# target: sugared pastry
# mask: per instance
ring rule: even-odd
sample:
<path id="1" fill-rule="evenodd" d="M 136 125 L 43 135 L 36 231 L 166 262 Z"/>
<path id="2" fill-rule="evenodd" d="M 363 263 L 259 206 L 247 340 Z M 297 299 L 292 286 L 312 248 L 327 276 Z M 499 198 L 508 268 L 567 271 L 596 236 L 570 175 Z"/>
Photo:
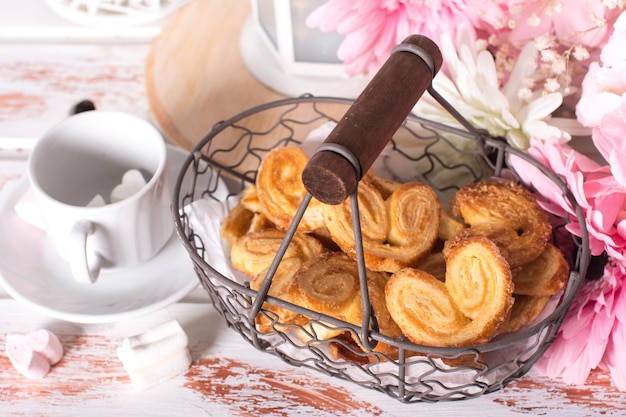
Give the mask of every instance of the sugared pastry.
<path id="1" fill-rule="evenodd" d="M 450 209 L 443 208 L 436 193 L 430 186 L 420 183 L 405 183 L 378 177 L 370 170 L 358 184 L 358 203 L 369 304 L 381 334 L 396 339 L 402 336 L 419 345 L 458 347 L 486 343 L 499 334 L 515 331 L 536 319 L 552 296 L 564 290 L 569 274 L 569 267 L 561 251 L 549 242 L 553 232 L 547 215 L 530 192 L 513 182 L 483 181 L 463 186 L 450 201 Z M 362 341 L 363 295 L 358 269 L 351 199 L 337 205 L 328 205 L 312 200 L 271 282 L 267 295 L 310 310 L 311 314 L 302 314 L 264 302 L 262 310 L 255 320 L 260 332 L 294 332 L 303 344 L 334 338 L 328 345 L 335 358 L 354 356 L 354 361 L 380 360 L 382 355 L 360 355 L 372 349 L 392 359 L 397 358 L 398 348 L 381 342 L 374 346 Z M 231 245 L 232 267 L 250 276 L 252 289 L 260 290 L 268 270 L 306 193 L 300 177 L 309 159 L 300 148 L 286 147 L 271 151 L 260 166 L 255 183 L 244 190 L 240 201 L 223 223 L 222 234 Z M 476 358 L 470 355 L 461 359 L 462 366 L 476 366 Z M 343 327 L 333 323 L 329 316 L 349 324 Z M 448 364 L 456 362 L 441 358 Z"/>
<path id="2" fill-rule="evenodd" d="M 235 241 L 247 234 L 266 229 L 274 228 L 273 224 L 263 213 L 251 211 L 241 200 L 227 215 L 223 220 L 220 232 L 221 236 L 225 239 L 230 246 L 234 245 Z"/>
<path id="3" fill-rule="evenodd" d="M 462 232 L 465 228 L 463 221 L 457 218 L 448 210 L 442 208 L 439 227 L 438 238 L 443 241 L 450 239 Z"/>
<path id="4" fill-rule="evenodd" d="M 236 240 L 248 233 L 255 213 L 249 210 L 240 203 L 233 207 L 233 209 L 228 212 L 222 223 L 220 231 L 221 236 L 225 239 L 230 246 L 234 244 Z"/>
<path id="5" fill-rule="evenodd" d="M 370 362 L 369 357 L 355 341 L 347 334 L 343 334 L 338 336 L 328 344 L 328 349 L 331 356 L 336 360 L 342 360 L 357 363 L 364 366 Z"/>
<path id="6" fill-rule="evenodd" d="M 400 328 L 410 341 L 417 344 L 436 346 L 450 346 L 461 345 L 474 338 L 474 334 L 469 337 L 460 331 L 471 322 L 456 306 L 446 288 L 444 283 L 427 273 L 418 269 L 404 268 L 391 275 L 386 287 L 386 301 L 389 312 Z"/>
<path id="7" fill-rule="evenodd" d="M 498 244 L 513 270 L 533 261 L 542 253 L 552 233 L 552 229 L 546 213 L 541 208 L 532 194 L 522 187 L 510 181 L 483 181 L 465 185 L 456 194 L 451 202 L 453 214 L 460 217 L 475 230 L 475 234 L 485 234 L 496 233 L 502 229 L 508 229 L 513 232 L 505 236 L 508 242 L 506 246 Z"/>
<path id="8" fill-rule="evenodd" d="M 290 225 L 305 195 L 306 191 L 301 179 L 302 173 L 308 162 L 308 156 L 298 147 L 284 147 L 272 150 L 262 162 L 257 173 L 256 188 L 259 202 L 263 212 L 279 229 L 286 230 Z M 304 232 L 312 231 L 323 226 L 323 220 L 321 212 L 321 203 L 313 197 L 298 226 L 298 230 Z"/>
<path id="9" fill-rule="evenodd" d="M 304 264 L 295 275 L 294 284 L 291 288 L 292 294 L 291 301 L 311 310 L 334 317 L 357 326 L 361 326 L 363 321 L 362 296 L 357 263 L 345 254 L 340 252 L 328 252 Z M 369 300 L 381 334 L 395 338 L 401 336 L 401 331 L 390 315 L 386 307 L 384 289 L 389 276 L 385 273 L 366 270 L 366 277 Z M 314 329 L 318 339 L 326 339 L 344 333 L 344 330 L 335 330 L 330 326 L 315 325 Z M 394 347 L 379 342 L 374 350 L 392 355 L 396 354 Z M 356 342 L 360 342 L 358 336 L 353 335 Z"/>
<path id="10" fill-rule="evenodd" d="M 462 231 L 445 241 L 443 251 L 445 256 L 458 242 L 461 242 L 473 236 L 481 236 L 486 237 L 498 246 L 501 254 L 508 262 L 515 253 L 510 251 L 509 248 L 516 248 L 512 246 L 519 238 L 519 237 L 516 231 L 507 227 L 502 227 L 498 225 L 490 225 L 483 224 L 463 229 Z M 518 270 L 522 265 L 517 265 Z M 516 264 L 514 260 L 512 264 Z"/>
<path id="11" fill-rule="evenodd" d="M 402 186 L 401 182 L 372 175 L 365 181 L 372 185 L 378 190 L 381 195 L 383 199 L 387 199 L 395 190 Z"/>
<path id="12" fill-rule="evenodd" d="M 557 247 L 549 243 L 538 258 L 514 272 L 513 279 L 515 286 L 515 294 L 519 294 L 539 297 L 555 295 L 564 289 L 568 279 L 569 273 L 569 266 L 562 253 Z"/>
<path id="13" fill-rule="evenodd" d="M 369 252 L 372 247 L 383 244 L 386 240 L 389 227 L 389 218 L 384 200 L 376 188 L 367 182 L 361 182 L 358 187 L 358 196 L 360 223 L 365 251 Z M 356 255 L 350 198 L 341 204 L 324 206 L 324 220 L 331 237 L 344 252 L 354 258 Z M 366 255 L 366 263 L 370 268 L 373 264 L 367 260 L 370 256 Z"/>
<path id="14" fill-rule="evenodd" d="M 379 333 L 394 338 L 398 338 L 402 335 L 402 331 L 392 317 L 386 305 L 385 292 L 385 288 L 389 278 L 389 274 L 383 272 L 367 271 L 367 280 L 369 303 L 371 307 L 377 323 Z M 398 348 L 382 342 L 378 342 L 373 348 L 373 351 L 383 353 L 393 358 L 398 358 Z M 361 322 L 354 322 L 351 324 L 361 325 L 363 317 L 362 307 L 361 305 L 360 316 Z M 357 344 L 362 345 L 360 338 L 353 336 Z"/>
<path id="15" fill-rule="evenodd" d="M 368 268 L 377 271 L 393 272 L 405 266 L 413 266 L 429 253 L 437 239 L 441 208 L 436 194 L 429 186 L 419 183 L 408 183 L 398 187 L 385 201 L 375 186 L 363 181 L 358 188 L 359 211 L 363 241 L 365 262 Z M 328 229 L 333 239 L 343 251 L 355 259 L 356 253 L 350 198 L 340 204 L 324 206 L 324 218 Z"/>
<path id="16" fill-rule="evenodd" d="M 234 242 L 231 248 L 231 261 L 234 268 L 252 277 L 269 267 L 277 253 L 280 246 L 285 238 L 286 233 L 282 231 L 274 229 L 265 229 L 253 233 L 249 233 Z M 283 259 L 296 258 L 305 261 L 313 258 L 325 251 L 323 245 L 315 238 L 306 234 L 296 232 L 289 244 Z"/>
<path id="17" fill-rule="evenodd" d="M 247 209 L 255 213 L 262 213 L 263 209 L 259 200 L 258 195 L 258 191 L 256 185 L 252 184 L 244 189 L 241 196 L 240 200 L 240 204 Z"/>
<path id="18" fill-rule="evenodd" d="M 456 245 L 454 249 L 446 256 L 446 273 L 445 286 L 461 312 L 472 320 L 474 324 L 479 323 L 486 328 L 497 328 L 508 314 L 513 303 L 512 293 L 514 289 L 510 267 L 504 257 L 500 255 L 498 247 L 485 237 L 472 237 Z"/>
<path id="19" fill-rule="evenodd" d="M 500 330 L 500 333 L 505 333 L 517 331 L 524 326 L 529 324 L 539 316 L 550 299 L 550 296 L 538 296 L 514 295 L 515 301 L 509 318 Z"/>
<path id="20" fill-rule="evenodd" d="M 355 261 L 341 252 L 331 252 L 322 255 L 304 264 L 296 274 L 294 278 L 294 284 L 291 288 L 291 298 L 294 303 L 313 311 L 325 314 L 347 322 L 360 321 L 360 313 L 359 279 Z M 343 332 L 319 326 L 318 333 L 318 339 L 324 339 L 332 337 Z"/>
<path id="21" fill-rule="evenodd" d="M 282 260 L 272 278 L 268 293 L 267 295 L 287 301 L 291 301 L 291 288 L 294 283 L 294 276 L 304 262 L 298 258 L 289 258 Z M 258 325 L 261 332 L 266 333 L 272 331 L 272 325 L 276 326 L 284 332 L 287 328 L 281 324 L 295 323 L 304 321 L 298 314 L 291 310 L 279 307 L 268 303 L 263 303 L 263 309 L 274 313 L 277 317 L 268 317 L 262 313 L 258 314 L 255 321 Z M 250 287 L 255 290 L 259 291 L 267 275 L 267 270 L 264 270 L 256 275 L 250 283 Z M 273 324 L 274 318 L 280 324 Z"/>
<path id="22" fill-rule="evenodd" d="M 424 258 L 417 264 L 416 268 L 426 272 L 435 277 L 439 280 L 443 282 L 445 281 L 446 265 L 446 261 L 444 255 L 442 251 L 436 251 L 429 254 Z"/>
<path id="23" fill-rule="evenodd" d="M 513 302 L 512 292 L 513 288 L 511 273 L 506 261 L 499 253 L 498 247 L 485 237 L 473 237 L 456 245 L 446 259 L 446 279 L 444 283 L 424 271 L 411 268 L 402 269 L 391 276 L 386 287 L 386 298 L 387 306 L 392 316 L 409 340 L 415 343 L 434 346 L 463 346 L 488 342 L 493 337 L 508 318 Z"/>

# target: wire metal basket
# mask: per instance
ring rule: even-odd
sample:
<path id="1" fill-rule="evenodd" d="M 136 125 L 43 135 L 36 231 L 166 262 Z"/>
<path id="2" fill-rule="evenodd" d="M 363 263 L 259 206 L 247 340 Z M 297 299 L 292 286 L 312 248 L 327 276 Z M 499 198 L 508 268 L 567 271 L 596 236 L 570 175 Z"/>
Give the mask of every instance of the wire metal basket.
<path id="1" fill-rule="evenodd" d="M 504 141 L 473 131 L 449 127 L 412 115 L 408 116 L 373 166 L 403 181 L 421 181 L 431 186 L 444 202 L 465 183 L 493 177 L 516 178 L 516 172 L 507 165 L 508 157 L 515 155 L 541 169 L 551 181 L 558 185 L 577 212 L 582 231 L 582 239 L 570 234 L 562 227 L 573 219 L 567 218 L 555 219 L 554 242 L 568 256 L 571 270 L 566 289 L 554 302 L 553 309 L 538 321 L 514 333 L 498 336 L 485 344 L 460 348 L 447 348 L 416 345 L 403 338 L 390 338 L 372 329 L 354 325 L 251 289 L 247 279 L 228 272 L 228 252 L 206 236 L 191 219 L 187 207 L 198 201 L 220 201 L 225 210 L 232 209 L 235 197 L 255 181 L 260 163 L 273 148 L 288 146 L 306 146 L 309 133 L 329 122 L 337 122 L 352 104 L 351 100 L 306 96 L 268 103 L 248 110 L 214 126 L 210 133 L 193 149 L 182 168 L 175 186 L 174 216 L 176 229 L 190 255 L 202 285 L 209 294 L 213 304 L 229 325 L 257 349 L 276 356 L 290 364 L 314 369 L 384 393 L 403 402 L 428 402 L 468 399 L 499 390 L 512 381 L 525 375 L 556 337 L 557 331 L 584 277 L 589 260 L 585 223 L 580 210 L 567 188 L 558 178 L 526 154 L 511 148 Z M 398 348 L 400 357 L 392 358 L 376 351 L 353 351 L 353 346 L 339 338 L 320 340 L 310 329 L 294 324 L 284 325 L 266 305 L 274 305 L 306 316 L 321 326 L 333 326 L 357 337 L 383 342 Z M 260 331 L 255 324 L 257 314 L 263 315 L 273 323 L 271 331 Z M 339 347 L 351 354 L 339 359 L 329 352 Z M 303 331 L 310 335 L 305 342 L 300 336 Z"/>

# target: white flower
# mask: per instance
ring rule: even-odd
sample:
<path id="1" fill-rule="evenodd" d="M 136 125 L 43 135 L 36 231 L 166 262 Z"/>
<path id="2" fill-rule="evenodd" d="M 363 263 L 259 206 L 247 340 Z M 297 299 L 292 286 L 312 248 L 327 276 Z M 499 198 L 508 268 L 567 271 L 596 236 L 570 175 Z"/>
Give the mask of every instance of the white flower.
<path id="1" fill-rule="evenodd" d="M 589 58 L 591 56 L 590 55 L 587 49 L 581 45 L 576 45 L 574 48 L 573 57 L 578 61 L 583 61 Z"/>
<path id="2" fill-rule="evenodd" d="M 540 25 L 541 21 L 539 17 L 534 13 L 533 14 L 527 21 L 528 26 L 533 27 L 537 27 Z"/>
<path id="3" fill-rule="evenodd" d="M 561 86 L 559 82 L 556 78 L 552 77 L 551 78 L 547 78 L 544 84 L 545 91 L 554 92 L 561 88 Z"/>
<path id="4" fill-rule="evenodd" d="M 454 47 L 450 37 L 442 38 L 442 52 L 447 73 L 441 70 L 433 80 L 433 88 L 476 128 L 485 130 L 492 136 L 505 138 L 511 146 L 524 150 L 529 147 L 531 136 L 542 138 L 554 136 L 567 140 L 570 136 L 545 122 L 562 103 L 562 95 L 558 93 L 545 94 L 540 91 L 533 92 L 529 91 L 529 82 L 536 70 L 538 51 L 531 42 L 522 50 L 513 68 L 505 85 L 501 87 L 494 59 L 489 51 L 478 51 L 472 31 L 467 27 L 463 26 L 458 29 L 458 52 Z M 459 126 L 459 122 L 426 93 L 413 109 L 416 114 L 444 124 Z"/>

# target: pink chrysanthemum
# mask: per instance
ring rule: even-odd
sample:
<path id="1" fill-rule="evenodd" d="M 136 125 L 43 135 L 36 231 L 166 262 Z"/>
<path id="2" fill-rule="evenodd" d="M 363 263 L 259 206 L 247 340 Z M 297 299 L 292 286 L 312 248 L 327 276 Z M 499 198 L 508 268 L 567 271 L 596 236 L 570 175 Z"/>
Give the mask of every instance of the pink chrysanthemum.
<path id="1" fill-rule="evenodd" d="M 603 277 L 595 281 L 587 281 L 577 294 L 559 331 L 557 339 L 535 365 L 535 369 L 551 377 L 560 377 L 568 383 L 583 384 L 592 369 L 598 367 L 609 372 L 616 387 L 621 390 L 626 390 L 626 368 L 624 364 L 623 348 L 626 341 L 626 272 L 623 265 L 610 262 L 606 265 Z"/>
<path id="2" fill-rule="evenodd" d="M 346 36 L 338 51 L 338 57 L 344 62 L 347 74 L 354 75 L 375 70 L 386 60 L 392 48 L 410 34 L 420 34 L 428 37 L 437 43 L 443 33 L 448 32 L 454 39 L 456 27 L 461 23 L 468 21 L 467 10 L 472 10 L 464 0 L 438 1 L 408 0 L 330 0 L 313 12 L 307 19 L 307 24 L 324 32 L 335 31 Z"/>
<path id="3" fill-rule="evenodd" d="M 554 138 L 542 142 L 533 138 L 528 153 L 552 171 L 563 178 L 578 204 L 583 210 L 589 235 L 589 243 L 592 255 L 597 256 L 605 252 L 619 261 L 626 261 L 626 189 L 619 184 L 612 175 L 609 166 L 602 166 Z M 537 189 L 549 202 L 544 203 L 544 209 L 561 216 L 568 214 L 573 218 L 567 229 L 580 237 L 580 227 L 575 217 L 575 213 L 567 200 L 563 198 L 561 190 L 542 173 L 537 169 L 518 159 L 512 159 L 512 163 L 518 172 L 522 173 L 522 179 Z"/>
<path id="4" fill-rule="evenodd" d="M 502 15 L 491 17 L 494 27 L 501 26 L 508 34 L 509 41 L 518 46 L 523 45 L 547 34 L 553 36 L 555 41 L 567 48 L 577 44 L 590 48 L 594 48 L 603 45 L 610 34 L 613 21 L 620 14 L 621 10 L 609 7 L 603 1 L 570 0 L 504 0 L 496 2 L 501 6 Z M 485 16 L 486 21 L 490 20 L 489 16 Z"/>
<path id="5" fill-rule="evenodd" d="M 596 127 L 602 123 L 602 118 L 622 106 L 622 100 L 626 92 L 626 49 L 623 45 L 626 41 L 626 13 L 619 16 L 615 22 L 611 36 L 601 50 L 600 61 L 591 63 L 582 83 L 582 96 L 576 107 L 577 118 L 584 126 Z"/>
<path id="6" fill-rule="evenodd" d="M 626 56 L 624 45 L 626 38 L 626 14 L 619 17 L 615 23 L 613 34 L 601 51 L 601 63 L 593 62 L 582 84 L 583 89 L 582 96 L 577 106 L 576 111 L 579 121 L 584 124 L 593 128 L 592 139 L 597 149 L 609 164 L 612 173 L 618 183 L 626 188 L 626 143 L 623 139 L 626 128 Z"/>
<path id="7" fill-rule="evenodd" d="M 610 372 L 616 386 L 621 390 L 626 390 L 626 366 L 618 348 L 626 336 L 626 226 L 626 189 L 619 184 L 611 174 L 609 167 L 600 165 L 557 140 L 533 141 L 528 153 L 564 180 L 584 214 L 591 252 L 595 256 L 606 255 L 609 260 L 602 277 L 596 281 L 586 281 L 577 294 L 559 332 L 556 341 L 538 363 L 536 369 L 551 377 L 561 376 L 568 383 L 583 383 L 591 370 L 598 366 Z M 580 225 L 576 219 L 572 205 L 563 196 L 561 191 L 552 181 L 548 181 L 542 172 L 517 158 L 510 160 L 524 181 L 534 186 L 547 201 L 543 205 L 546 210 L 559 215 L 571 214 L 571 223 L 566 227 L 573 233 L 580 236 Z"/>
<path id="8" fill-rule="evenodd" d="M 622 187 L 626 187 L 626 143 L 623 138 L 626 132 L 626 92 L 621 96 L 621 104 L 602 117 L 600 124 L 593 129 L 592 139 L 595 145 L 598 150 L 609 164 L 612 173 L 615 179 Z"/>

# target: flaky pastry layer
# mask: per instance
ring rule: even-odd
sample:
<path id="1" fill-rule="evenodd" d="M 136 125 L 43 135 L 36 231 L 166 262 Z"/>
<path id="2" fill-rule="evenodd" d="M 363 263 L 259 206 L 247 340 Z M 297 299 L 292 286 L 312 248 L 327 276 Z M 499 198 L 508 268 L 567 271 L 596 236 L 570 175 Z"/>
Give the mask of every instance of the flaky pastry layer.
<path id="1" fill-rule="evenodd" d="M 371 184 L 364 182 L 359 185 L 358 194 L 358 201 L 365 260 L 367 267 L 376 271 L 394 272 L 406 266 L 413 266 L 430 252 L 438 236 L 441 208 L 436 194 L 429 186 L 419 183 L 408 183 L 396 188 L 385 201 L 378 190 Z M 355 258 L 356 251 L 350 199 L 336 206 L 324 206 L 324 215 L 325 223 L 333 239 L 344 252 Z"/>
<path id="2" fill-rule="evenodd" d="M 550 243 L 548 243 L 545 249 L 539 257 L 532 262 L 522 267 L 513 274 L 513 279 L 515 286 L 515 293 L 517 294 L 541 297 L 555 295 L 564 289 L 568 279 L 569 273 L 569 266 L 562 253 L 557 247 Z"/>
<path id="3" fill-rule="evenodd" d="M 487 342 L 493 337 L 508 318 L 513 304 L 513 287 L 510 269 L 494 244 L 484 237 L 472 237 L 466 241 L 458 244 L 446 260 L 446 279 L 444 283 L 427 273 L 418 269 L 406 268 L 395 273 L 390 277 L 386 289 L 386 298 L 387 306 L 392 316 L 404 333 L 412 342 L 425 345 L 454 347 Z"/>
<path id="4" fill-rule="evenodd" d="M 231 249 L 231 262 L 234 268 L 252 277 L 269 267 L 276 255 L 280 246 L 285 238 L 286 233 L 276 229 L 265 229 L 253 233 L 249 233 L 235 241 Z M 315 257 L 325 251 L 321 243 L 316 239 L 306 234 L 296 232 L 288 246 L 282 259 L 297 258 L 306 261 Z"/>
<path id="5" fill-rule="evenodd" d="M 510 265 L 514 269 L 529 263 L 538 257 L 543 251 L 552 233 L 552 228 L 549 222 L 547 214 L 541 209 L 534 196 L 521 186 L 509 181 L 483 181 L 465 185 L 456 194 L 451 203 L 452 210 L 455 215 L 460 216 L 474 229 L 474 234 L 482 234 L 489 237 L 498 243 L 496 239 L 501 238 L 499 246 Z M 507 230 L 511 233 L 503 233 Z"/>
<path id="6" fill-rule="evenodd" d="M 292 222 L 295 215 L 306 194 L 306 190 L 301 179 L 302 173 L 308 162 L 308 157 L 300 148 L 292 147 L 284 147 L 272 150 L 262 162 L 257 173 L 256 184 L 258 199 L 262 210 L 267 216 L 279 229 L 286 230 Z M 299 231 L 306 232 L 314 230 L 324 226 L 321 212 L 321 204 L 318 200 L 312 199 L 298 227 Z"/>

